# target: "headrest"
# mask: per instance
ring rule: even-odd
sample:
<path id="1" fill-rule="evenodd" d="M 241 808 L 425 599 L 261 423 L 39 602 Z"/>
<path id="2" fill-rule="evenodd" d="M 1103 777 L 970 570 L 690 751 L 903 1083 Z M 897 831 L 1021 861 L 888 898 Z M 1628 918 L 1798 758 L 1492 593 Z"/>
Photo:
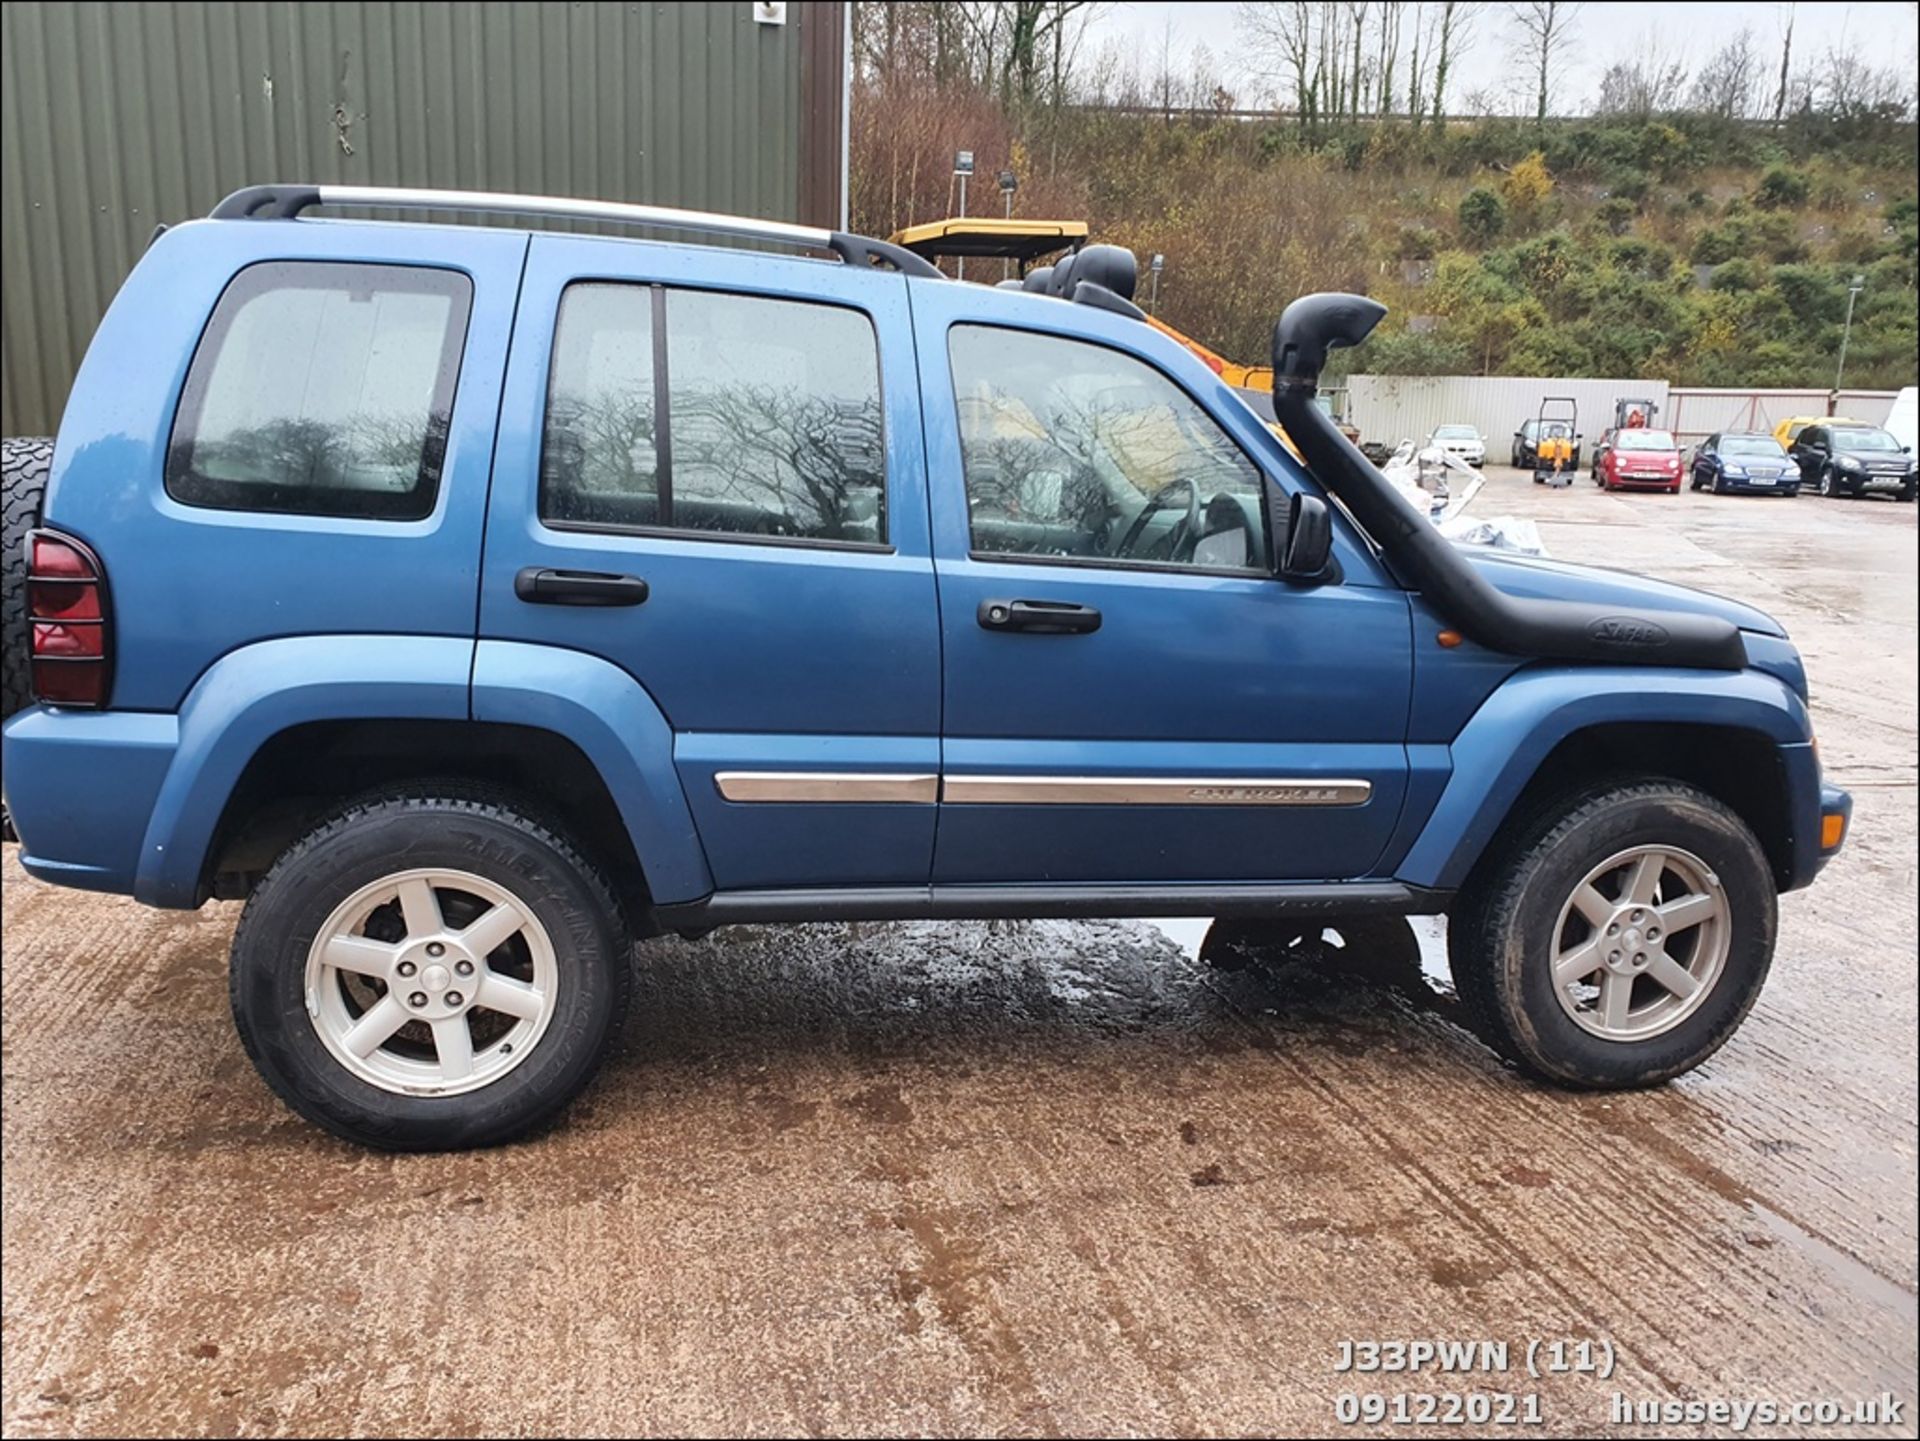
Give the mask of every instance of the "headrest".
<path id="1" fill-rule="evenodd" d="M 1023 280 L 1008 278 L 995 283 L 995 288 L 1021 290 L 1025 288 Z"/>
<path id="2" fill-rule="evenodd" d="M 1080 257 L 1078 253 L 1070 253 L 1052 266 L 1048 282 L 1047 293 L 1056 297 L 1065 298 L 1070 297 Z"/>
<path id="3" fill-rule="evenodd" d="M 1042 266 L 1028 271 L 1022 282 L 1022 287 L 1025 291 L 1044 294 L 1048 292 L 1052 266 Z"/>
<path id="4" fill-rule="evenodd" d="M 1089 280 L 1076 281 L 1072 298 L 1073 302 L 1106 310 L 1137 320 L 1145 320 L 1144 312 L 1131 302 L 1104 286 Z"/>
<path id="5" fill-rule="evenodd" d="M 1128 301 L 1134 297 L 1137 283 L 1137 264 L 1134 252 L 1124 247 L 1108 244 L 1098 244 L 1085 247 L 1076 255 L 1072 278 L 1075 283 L 1092 282 Z"/>

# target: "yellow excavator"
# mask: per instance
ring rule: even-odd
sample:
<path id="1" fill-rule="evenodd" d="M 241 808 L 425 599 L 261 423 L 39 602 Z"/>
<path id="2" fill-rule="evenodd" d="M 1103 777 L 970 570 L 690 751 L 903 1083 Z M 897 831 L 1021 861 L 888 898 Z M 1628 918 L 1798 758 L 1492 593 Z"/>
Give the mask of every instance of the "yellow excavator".
<path id="1" fill-rule="evenodd" d="M 928 259 L 951 258 L 967 261 L 1002 260 L 1007 274 L 997 282 L 1011 288 L 1024 288 L 1034 262 L 1065 252 L 1078 252 L 1088 241 L 1089 229 L 1085 221 L 982 217 L 953 217 L 904 228 L 890 237 L 892 243 Z M 1245 366 L 1232 361 L 1150 314 L 1146 322 L 1190 350 L 1238 394 L 1293 451 L 1293 444 L 1275 421 L 1272 406 L 1273 371 L 1269 366 Z M 1345 418 L 1345 389 L 1321 389 L 1318 400 L 1346 436 L 1357 445 L 1360 433 Z"/>

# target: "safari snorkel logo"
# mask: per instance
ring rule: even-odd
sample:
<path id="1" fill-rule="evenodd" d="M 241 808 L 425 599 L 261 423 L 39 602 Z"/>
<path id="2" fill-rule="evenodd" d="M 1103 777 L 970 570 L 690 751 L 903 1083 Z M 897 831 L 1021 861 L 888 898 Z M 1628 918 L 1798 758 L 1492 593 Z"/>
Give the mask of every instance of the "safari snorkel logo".
<path id="1" fill-rule="evenodd" d="M 1629 616 L 1609 616 L 1594 620 L 1587 627 L 1589 637 L 1599 644 L 1626 649 L 1647 649 L 1665 646 L 1669 640 L 1669 632 L 1657 623 L 1647 619 Z"/>

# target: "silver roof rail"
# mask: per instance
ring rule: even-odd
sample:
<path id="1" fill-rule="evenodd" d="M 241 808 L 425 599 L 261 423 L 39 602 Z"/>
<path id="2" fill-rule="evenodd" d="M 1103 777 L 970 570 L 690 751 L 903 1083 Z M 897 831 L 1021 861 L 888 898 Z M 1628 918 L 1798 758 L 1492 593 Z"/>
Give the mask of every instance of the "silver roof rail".
<path id="1" fill-rule="evenodd" d="M 942 273 L 927 260 L 892 244 L 839 231 L 711 212 L 576 198 L 403 187 L 280 185 L 259 185 L 231 193 L 210 213 L 214 219 L 292 219 L 314 207 L 396 208 L 459 211 L 617 223 L 770 242 L 831 252 L 847 263 L 857 265 L 885 264 L 908 275 L 942 279 Z"/>

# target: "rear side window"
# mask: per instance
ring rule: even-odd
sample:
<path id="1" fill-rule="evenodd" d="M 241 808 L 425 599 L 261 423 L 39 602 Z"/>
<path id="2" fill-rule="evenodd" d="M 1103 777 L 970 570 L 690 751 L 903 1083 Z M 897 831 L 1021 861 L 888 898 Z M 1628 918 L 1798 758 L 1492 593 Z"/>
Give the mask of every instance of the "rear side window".
<path id="1" fill-rule="evenodd" d="M 610 529 L 657 529 L 859 545 L 886 542 L 884 442 L 876 336 L 865 314 L 845 307 L 718 292 L 595 282 L 570 285 L 562 297 L 555 338 L 542 457 L 540 516 L 548 523 Z"/>
<path id="2" fill-rule="evenodd" d="M 418 519 L 431 514 L 439 485 L 471 301 L 471 281 L 462 274 L 438 269 L 314 262 L 274 262 L 247 267 L 228 284 L 194 356 L 169 445 L 165 477 L 168 493 L 183 503 L 217 508 L 365 518 Z"/>

